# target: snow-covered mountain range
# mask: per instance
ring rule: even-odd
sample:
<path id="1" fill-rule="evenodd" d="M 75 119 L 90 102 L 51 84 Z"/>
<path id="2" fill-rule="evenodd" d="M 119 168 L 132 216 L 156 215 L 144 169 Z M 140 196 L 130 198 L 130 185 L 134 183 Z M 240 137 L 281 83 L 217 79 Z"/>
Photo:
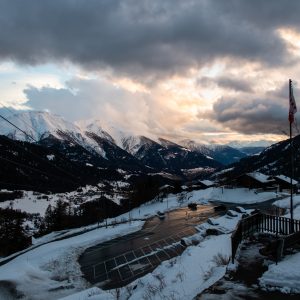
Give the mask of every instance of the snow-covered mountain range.
<path id="1" fill-rule="evenodd" d="M 237 161 L 243 157 L 247 156 L 247 154 L 232 147 L 217 145 L 202 145 L 190 140 L 185 140 L 178 144 L 162 138 L 154 139 L 143 136 L 137 136 L 130 133 L 112 127 L 103 129 L 101 121 L 97 120 L 75 124 L 67 121 L 59 116 L 48 113 L 49 112 L 27 111 L 6 116 L 8 120 L 27 133 L 27 135 L 4 120 L 0 119 L 0 134 L 7 136 L 15 140 L 33 142 L 34 140 L 40 142 L 51 137 L 61 141 L 67 141 L 82 147 L 88 151 L 96 153 L 106 160 L 110 155 L 109 151 L 117 151 L 124 150 L 127 154 L 123 153 L 126 158 L 128 154 L 144 161 L 144 163 L 149 164 L 148 153 L 155 151 L 158 158 L 159 156 L 162 164 L 168 164 L 167 161 L 174 161 L 173 157 L 184 156 L 189 156 L 193 152 L 203 155 L 201 158 L 201 163 L 207 162 L 207 166 L 212 166 L 213 160 L 225 165 Z M 163 150 L 165 152 L 163 157 L 162 155 Z"/>
<path id="2" fill-rule="evenodd" d="M 0 119 L 0 135 L 8 137 L 12 140 L 25 142 L 42 147 L 47 148 L 47 151 L 40 148 L 39 152 L 44 152 L 47 157 L 52 153 L 58 153 L 65 158 L 71 163 L 87 165 L 97 168 L 115 171 L 122 170 L 132 173 L 145 174 L 169 174 L 168 177 L 173 176 L 177 176 L 177 178 L 187 179 L 187 174 L 193 174 L 193 179 L 196 176 L 202 178 L 223 165 L 221 163 L 208 157 L 200 152 L 191 150 L 185 147 L 161 138 L 156 141 L 147 137 L 141 136 L 136 136 L 118 129 L 114 128 L 109 132 L 102 128 L 100 121 L 96 120 L 92 122 L 83 124 L 74 124 L 63 119 L 57 115 L 53 115 L 47 112 L 40 112 L 30 111 L 6 116 L 7 120 Z M 6 149 L 6 153 L 3 152 L 0 158 L 6 159 L 7 167 L 12 178 L 14 177 L 12 165 L 8 164 L 8 159 L 16 164 L 25 164 L 28 162 L 19 159 L 20 145 L 10 144 Z M 35 163 L 35 158 L 31 157 L 27 160 L 31 165 Z M 11 155 L 11 151 L 18 153 L 17 157 Z M 16 145 L 18 149 L 14 149 L 9 150 L 9 147 L 14 148 Z M 9 143 L 9 142 L 3 139 L 3 143 Z M 195 171 L 192 172 L 186 172 L 191 169 Z M 60 167 L 64 168 L 63 163 Z M 91 178 L 96 175 L 97 171 Z M 28 145 L 26 147 L 33 147 Z"/>
<path id="3" fill-rule="evenodd" d="M 215 176 L 218 176 L 220 180 L 231 182 L 242 174 L 256 171 L 264 174 L 271 175 L 284 175 L 290 177 L 292 173 L 291 162 L 291 143 L 289 139 L 287 139 L 274 144 L 266 148 L 258 154 L 246 157 L 239 161 L 233 164 L 228 168 L 220 172 L 215 174 Z M 293 137 L 292 142 L 294 157 L 293 162 L 294 168 L 292 177 L 298 181 L 300 177 L 300 135 L 296 135 L 298 136 Z"/>
<path id="4" fill-rule="evenodd" d="M 69 161 L 67 165 L 70 170 L 76 168 L 72 163 L 100 169 L 113 171 L 124 170 L 131 173 L 146 174 L 165 174 L 164 176 L 175 176 L 184 180 L 191 180 L 197 178 L 204 178 L 226 165 L 234 163 L 247 156 L 246 152 L 225 145 L 203 145 L 190 140 L 184 140 L 178 143 L 162 138 L 151 138 L 144 136 L 138 136 L 120 129 L 105 125 L 105 129 L 101 124 L 101 120 L 94 120 L 90 122 L 71 123 L 58 116 L 47 112 L 27 111 L 18 113 L 6 115 L 7 120 L 0 119 L 0 135 L 5 136 L 15 141 L 22 141 L 45 148 L 37 151 L 44 152 L 47 157 L 53 153 L 58 153 Z M 2 159 L 13 161 L 18 159 L 10 153 L 2 154 Z M 31 165 L 36 163 L 32 156 L 27 160 Z M 13 170 L 8 166 L 9 172 L 13 178 Z M 13 143 L 5 149 L 14 148 Z M 16 164 L 26 163 L 21 159 Z M 98 177 L 95 172 L 90 178 Z M 61 160 L 60 167 L 65 168 Z M 19 153 L 20 149 L 13 150 Z M 77 172 L 82 179 L 82 174 Z M 10 143 L 4 140 L 3 143 Z"/>

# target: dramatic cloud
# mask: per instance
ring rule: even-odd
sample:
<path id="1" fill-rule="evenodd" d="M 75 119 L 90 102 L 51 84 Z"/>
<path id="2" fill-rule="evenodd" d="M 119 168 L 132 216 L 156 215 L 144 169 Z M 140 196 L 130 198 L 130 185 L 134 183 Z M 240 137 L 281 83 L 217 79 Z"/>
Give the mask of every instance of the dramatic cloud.
<path id="1" fill-rule="evenodd" d="M 288 101 L 283 101 L 279 98 L 259 99 L 252 98 L 248 96 L 242 99 L 224 98 L 219 99 L 213 106 L 213 110 L 204 114 L 200 112 L 199 117 L 213 119 L 227 128 L 236 132 L 247 134 L 277 134 L 281 135 L 288 132 Z"/>
<path id="2" fill-rule="evenodd" d="M 33 65 L 50 61 L 58 62 L 69 61 L 89 69 L 109 68 L 135 76 L 142 74 L 150 76 L 180 72 L 188 68 L 197 66 L 217 58 L 230 57 L 237 59 L 250 59 L 273 65 L 277 65 L 285 61 L 287 57 L 284 43 L 276 31 L 281 26 L 293 26 L 298 28 L 300 23 L 299 13 L 300 1 L 289 1 L 288 8 L 286 1 L 242 1 L 230 0 L 226 1 L 208 0 L 167 1 L 151 0 L 91 0 L 87 1 L 83 0 L 36 0 L 20 1 L 2 0 L 0 6 L 0 25 L 2 29 L 0 33 L 0 58 Z"/>
<path id="3" fill-rule="evenodd" d="M 105 123 L 140 134 L 158 135 L 179 140 L 186 137 L 198 140 L 223 141 L 237 139 L 256 139 L 280 137 L 287 126 L 288 94 L 288 77 L 295 79 L 295 87 L 300 74 L 300 20 L 299 16 L 300 2 L 296 0 L 249 1 L 245 0 L 163 0 L 32 0 L 22 1 L 1 0 L 0 5 L 0 74 L 0 106 L 5 105 L 21 108 L 25 106 L 40 110 L 48 110 L 71 120 L 96 118 Z M 15 70 L 10 72 L 6 66 L 13 66 Z M 295 90 L 296 102 L 300 92 Z"/>
<path id="4" fill-rule="evenodd" d="M 145 134 L 171 136 L 180 136 L 181 126 L 190 119 L 187 114 L 171 107 L 173 105 L 169 101 L 161 102 L 162 94 L 156 94 L 154 90 L 150 95 L 145 92 L 132 92 L 116 85 L 112 85 L 109 81 L 102 79 L 77 79 L 67 82 L 67 87 L 59 89 L 48 87 L 39 88 L 29 87 L 24 91 L 28 100 L 26 105 L 37 110 L 46 110 L 63 116 L 69 120 L 75 121 L 89 119 L 98 119 L 105 126 L 111 126 L 139 134 Z"/>
<path id="5" fill-rule="evenodd" d="M 242 80 L 237 78 L 233 78 L 229 75 L 226 76 L 216 77 L 217 78 L 202 77 L 199 79 L 197 81 L 198 86 L 205 86 L 212 87 L 214 84 L 224 88 L 236 91 L 245 92 L 252 92 L 251 82 L 244 80 Z"/>

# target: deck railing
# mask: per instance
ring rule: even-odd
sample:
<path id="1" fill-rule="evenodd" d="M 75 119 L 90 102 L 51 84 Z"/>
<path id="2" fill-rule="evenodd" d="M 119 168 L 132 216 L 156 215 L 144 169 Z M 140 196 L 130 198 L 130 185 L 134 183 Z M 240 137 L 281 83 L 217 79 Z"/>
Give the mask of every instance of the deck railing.
<path id="1" fill-rule="evenodd" d="M 282 217 L 270 215 L 259 213 L 253 215 L 240 220 L 237 226 L 235 231 L 232 235 L 231 239 L 232 249 L 232 262 L 234 262 L 235 255 L 239 245 L 242 240 L 258 232 L 268 232 L 276 234 L 278 236 L 286 236 L 286 245 L 291 244 L 295 241 L 299 240 L 300 232 L 300 220 L 292 220 L 289 218 Z"/>

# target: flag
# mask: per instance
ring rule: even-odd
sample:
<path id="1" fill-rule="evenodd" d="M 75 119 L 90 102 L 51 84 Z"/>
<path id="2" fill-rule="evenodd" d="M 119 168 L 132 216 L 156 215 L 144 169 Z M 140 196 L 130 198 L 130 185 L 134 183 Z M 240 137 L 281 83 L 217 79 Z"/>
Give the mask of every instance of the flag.
<path id="1" fill-rule="evenodd" d="M 289 116 L 288 118 L 290 123 L 293 123 L 294 121 L 294 115 L 297 111 L 296 103 L 294 98 L 292 86 L 292 82 L 293 81 L 289 80 Z"/>

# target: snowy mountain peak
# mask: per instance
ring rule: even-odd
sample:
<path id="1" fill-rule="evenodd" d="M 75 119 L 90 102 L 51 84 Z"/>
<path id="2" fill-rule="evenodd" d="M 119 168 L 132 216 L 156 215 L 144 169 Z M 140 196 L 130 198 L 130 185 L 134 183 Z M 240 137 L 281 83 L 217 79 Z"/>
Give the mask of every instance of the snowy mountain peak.
<path id="1" fill-rule="evenodd" d="M 178 147 L 182 148 L 182 146 L 166 139 L 162 138 L 158 138 L 158 143 L 159 141 L 160 145 L 166 148 L 173 147 Z"/>
<path id="2" fill-rule="evenodd" d="M 59 132 L 71 132 L 81 134 L 81 129 L 72 123 L 65 120 L 61 117 L 57 115 L 51 114 L 47 112 L 35 111 L 27 111 L 25 112 L 17 113 L 9 115 L 6 117 L 10 122 L 14 124 L 36 140 L 38 141 L 51 135 L 55 136 L 57 138 L 61 138 Z M 32 139 L 10 124 L 4 120 L 0 120 L 0 134 L 5 135 L 13 139 L 17 140 L 28 141 L 32 142 Z"/>
<path id="3" fill-rule="evenodd" d="M 85 127 L 85 132 L 93 133 L 100 137 L 105 139 L 108 140 L 113 143 L 114 141 L 110 134 L 103 130 L 101 126 L 99 125 L 99 121 L 91 123 Z"/>

